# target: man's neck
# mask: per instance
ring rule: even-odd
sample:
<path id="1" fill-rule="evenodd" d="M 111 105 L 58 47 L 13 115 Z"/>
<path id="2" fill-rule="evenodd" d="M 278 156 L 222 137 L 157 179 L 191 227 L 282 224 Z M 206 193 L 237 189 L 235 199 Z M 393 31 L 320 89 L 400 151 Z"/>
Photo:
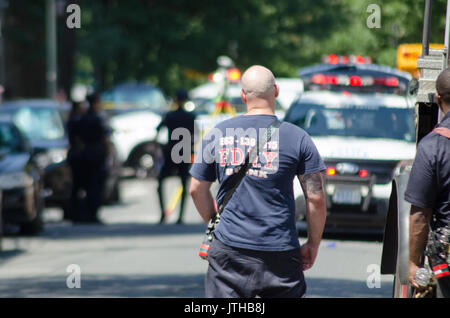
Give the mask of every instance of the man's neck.
<path id="1" fill-rule="evenodd" d="M 246 115 L 274 115 L 274 111 L 273 110 L 270 106 L 266 107 L 256 106 L 247 104 L 247 111 Z"/>
<path id="2" fill-rule="evenodd" d="M 441 108 L 441 109 L 445 116 L 446 115 L 450 112 L 450 106 L 445 106 Z"/>
<path id="3" fill-rule="evenodd" d="M 251 110 L 253 111 L 249 111 L 244 115 L 275 115 L 273 114 L 275 113 L 270 110 Z"/>

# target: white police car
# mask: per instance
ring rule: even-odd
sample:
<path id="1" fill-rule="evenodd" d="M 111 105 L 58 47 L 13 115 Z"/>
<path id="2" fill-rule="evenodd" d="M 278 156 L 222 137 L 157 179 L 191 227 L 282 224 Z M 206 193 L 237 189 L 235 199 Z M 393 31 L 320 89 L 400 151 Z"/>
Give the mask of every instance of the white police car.
<path id="1" fill-rule="evenodd" d="M 124 83 L 116 86 L 102 94 L 102 100 L 104 104 L 104 108 L 108 115 L 110 125 L 113 130 L 112 140 L 116 147 L 117 151 L 118 160 L 122 163 L 124 168 L 131 168 L 131 172 L 139 177 L 154 176 L 157 172 L 162 160 L 162 154 L 159 145 L 167 143 L 167 132 L 162 130 L 158 136 L 156 128 L 161 121 L 163 116 L 169 109 L 169 104 L 161 90 L 156 86 L 144 83 Z"/>
<path id="2" fill-rule="evenodd" d="M 325 189 L 328 213 L 327 226 L 349 226 L 361 228 L 380 227 L 384 226 L 391 189 L 391 181 L 402 165 L 414 159 L 416 149 L 415 140 L 414 109 L 410 108 L 406 97 L 388 94 L 366 95 L 350 95 L 337 92 L 305 92 L 299 100 L 291 106 L 285 120 L 301 127 L 311 136 L 327 167 Z M 294 187 L 298 217 L 301 221 L 305 214 L 304 196 L 297 180 Z"/>
<path id="3" fill-rule="evenodd" d="M 293 103 L 286 115 L 285 120 L 303 128 L 312 138 L 327 167 L 325 179 L 325 191 L 327 203 L 327 227 L 349 230 L 374 229 L 378 231 L 383 229 L 388 208 L 392 179 L 400 170 L 411 164 L 416 152 L 414 113 L 414 101 L 406 94 L 410 75 L 383 66 L 371 65 L 325 65 L 306 68 L 299 72 L 305 83 L 305 91 L 298 100 Z M 297 219 L 301 225 L 305 217 L 305 199 L 299 183 L 295 178 L 294 189 L 296 203 Z"/>

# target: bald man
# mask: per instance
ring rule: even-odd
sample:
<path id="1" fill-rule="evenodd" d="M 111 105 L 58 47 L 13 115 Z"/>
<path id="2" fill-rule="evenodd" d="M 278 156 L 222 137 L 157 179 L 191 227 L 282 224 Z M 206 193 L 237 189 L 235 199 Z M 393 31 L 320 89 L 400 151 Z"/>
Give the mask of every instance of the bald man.
<path id="1" fill-rule="evenodd" d="M 249 68 L 243 75 L 241 81 L 242 88 L 241 97 L 247 108 L 247 113 L 221 122 L 203 138 L 202 146 L 190 171 L 192 176 L 190 193 L 200 215 L 207 224 L 216 213 L 214 199 L 210 191 L 211 184 L 218 179 L 220 185 L 216 199 L 219 206 L 225 201 L 225 195 L 235 181 L 236 174 L 246 161 L 251 162 L 250 167 L 224 208 L 211 245 L 208 258 L 209 265 L 205 282 L 205 297 L 302 297 L 306 289 L 303 271 L 312 267 L 317 255 L 326 217 L 326 208 L 322 176 L 325 166 L 310 137 L 300 128 L 289 123 L 278 121 L 274 113 L 276 99 L 279 93 L 279 88 L 271 71 L 265 67 L 256 65 Z M 300 247 L 295 222 L 295 205 L 293 191 L 293 181 L 295 177 L 299 178 L 306 196 L 308 227 L 308 240 Z M 245 158 L 256 147 L 257 156 L 251 160 Z M 262 140 L 268 140 L 264 145 Z"/>
<path id="2" fill-rule="evenodd" d="M 436 101 L 445 116 L 435 129 L 419 141 L 416 155 L 405 193 L 405 200 L 411 203 L 410 229 L 409 276 L 409 281 L 414 287 L 419 288 L 415 279 L 416 271 L 421 265 L 430 227 L 432 231 L 442 228 L 450 229 L 450 110 L 450 69 L 445 69 L 438 77 L 436 81 Z M 438 265 L 438 286 L 438 296 L 450 297 L 450 272 L 443 270 L 443 266 Z M 443 265 L 449 261 L 447 251 L 447 259 L 442 260 Z"/>

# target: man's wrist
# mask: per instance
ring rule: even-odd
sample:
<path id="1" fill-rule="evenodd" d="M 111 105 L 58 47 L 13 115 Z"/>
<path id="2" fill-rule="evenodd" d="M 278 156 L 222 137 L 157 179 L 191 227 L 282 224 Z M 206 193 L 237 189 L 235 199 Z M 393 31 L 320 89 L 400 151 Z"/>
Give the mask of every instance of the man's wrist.
<path id="1" fill-rule="evenodd" d="M 308 245 L 312 247 L 317 249 L 318 247 L 319 249 L 320 243 L 321 240 L 314 239 L 308 238 L 308 239 L 306 243 Z"/>

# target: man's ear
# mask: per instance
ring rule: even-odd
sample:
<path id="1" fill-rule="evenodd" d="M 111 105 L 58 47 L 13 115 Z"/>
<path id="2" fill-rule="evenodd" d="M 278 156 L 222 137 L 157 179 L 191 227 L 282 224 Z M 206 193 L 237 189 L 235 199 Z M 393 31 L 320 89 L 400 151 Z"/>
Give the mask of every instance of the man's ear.
<path id="1" fill-rule="evenodd" d="M 440 107 L 441 106 L 440 102 L 441 104 L 441 96 L 436 92 L 434 96 L 436 104 Z"/>
<path id="2" fill-rule="evenodd" d="M 276 83 L 275 85 L 275 97 L 277 98 L 279 95 L 279 87 Z"/>
<path id="3" fill-rule="evenodd" d="M 244 104 L 247 104 L 247 101 L 246 96 L 244 90 L 241 90 L 240 94 L 241 96 L 241 98 Z"/>

